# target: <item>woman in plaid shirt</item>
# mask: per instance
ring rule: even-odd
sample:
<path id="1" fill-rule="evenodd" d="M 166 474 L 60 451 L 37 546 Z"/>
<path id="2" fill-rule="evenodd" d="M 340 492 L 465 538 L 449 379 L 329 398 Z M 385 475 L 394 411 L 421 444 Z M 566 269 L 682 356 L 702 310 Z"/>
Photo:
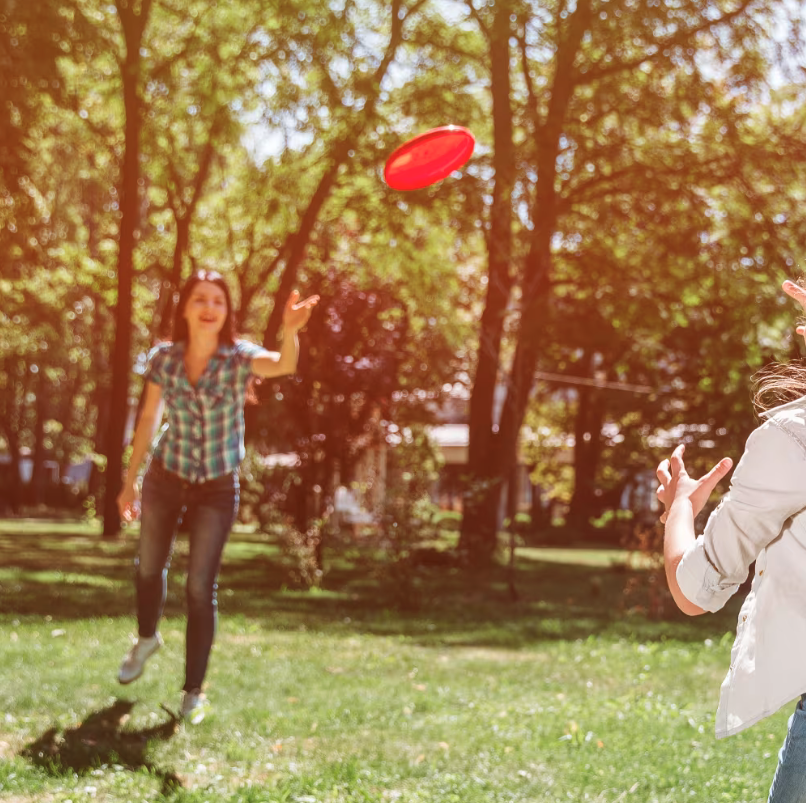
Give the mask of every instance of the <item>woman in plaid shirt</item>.
<path id="1" fill-rule="evenodd" d="M 117 501 L 123 520 L 130 521 L 135 517 L 138 499 L 138 472 L 164 414 L 168 414 L 142 483 L 141 529 L 136 569 L 138 638 L 120 666 L 119 681 L 126 685 L 141 676 L 146 661 L 163 643 L 156 629 L 164 606 L 171 552 L 180 519 L 188 520 L 190 548 L 187 587 L 186 676 L 179 713 L 193 722 L 202 721 L 207 700 L 201 690 L 213 641 L 217 615 L 216 582 L 224 548 L 239 505 L 238 467 L 244 456 L 244 405 L 250 376 L 272 378 L 294 373 L 298 357 L 298 332 L 307 322 L 319 296 L 300 301 L 296 290 L 287 301 L 283 316 L 284 336 L 280 352 L 270 352 L 250 342 L 236 339 L 230 293 L 222 275 L 211 271 L 197 271 L 181 290 L 175 315 L 172 341 L 158 344 L 149 354 L 143 410 L 134 435 L 130 467 Z"/>

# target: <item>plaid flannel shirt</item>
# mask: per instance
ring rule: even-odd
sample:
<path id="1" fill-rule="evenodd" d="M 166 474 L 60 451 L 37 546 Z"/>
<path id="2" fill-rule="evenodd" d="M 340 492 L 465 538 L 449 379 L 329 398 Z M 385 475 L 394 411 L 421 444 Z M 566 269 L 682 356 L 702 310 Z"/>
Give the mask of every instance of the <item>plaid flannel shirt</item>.
<path id="1" fill-rule="evenodd" d="M 244 437 L 244 409 L 247 381 L 251 374 L 251 360 L 264 349 L 250 342 L 239 340 L 232 346 L 221 345 L 209 362 L 194 388 L 189 381 L 184 362 L 185 342 L 163 343 L 153 348 L 149 354 L 145 380 L 161 386 L 168 421 L 161 430 L 152 454 L 169 470 L 192 483 L 205 482 L 235 471 L 245 456 Z"/>

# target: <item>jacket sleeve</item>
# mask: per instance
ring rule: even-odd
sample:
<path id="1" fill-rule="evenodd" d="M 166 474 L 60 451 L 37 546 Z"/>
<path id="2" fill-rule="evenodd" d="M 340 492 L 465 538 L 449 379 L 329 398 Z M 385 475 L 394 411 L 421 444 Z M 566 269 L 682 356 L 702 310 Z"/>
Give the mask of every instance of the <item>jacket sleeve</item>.
<path id="1" fill-rule="evenodd" d="M 800 442 L 787 432 L 785 426 L 771 419 L 754 431 L 748 439 L 744 453 L 733 474 L 730 490 L 710 516 L 704 531 L 686 551 L 677 568 L 677 582 L 688 600 L 705 610 L 714 612 L 722 608 L 746 578 L 751 564 L 762 550 L 779 536 L 787 519 L 806 507 L 806 452 Z"/>

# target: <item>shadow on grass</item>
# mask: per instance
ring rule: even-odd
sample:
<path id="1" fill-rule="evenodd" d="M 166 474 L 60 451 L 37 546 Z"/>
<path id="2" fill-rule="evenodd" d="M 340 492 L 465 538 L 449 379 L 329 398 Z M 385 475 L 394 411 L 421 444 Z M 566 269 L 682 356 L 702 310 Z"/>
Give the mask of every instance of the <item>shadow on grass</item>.
<path id="1" fill-rule="evenodd" d="M 61 732 L 56 728 L 51 728 L 21 751 L 22 756 L 55 777 L 71 774 L 84 775 L 104 765 L 118 764 L 133 772 L 144 768 L 161 782 L 161 794 L 168 795 L 182 787 L 180 777 L 173 771 L 159 769 L 146 758 L 149 746 L 152 741 L 167 741 L 178 731 L 180 721 L 177 716 L 166 709 L 168 720 L 156 726 L 138 730 L 123 730 L 135 703 L 125 700 L 118 700 L 110 706 L 88 715 L 79 726 Z"/>
<path id="2" fill-rule="evenodd" d="M 266 630 L 301 628 L 403 637 L 423 645 L 483 646 L 518 649 L 540 641 L 584 639 L 597 634 L 647 641 L 716 639 L 735 628 L 741 593 L 718 615 L 689 618 L 678 612 L 670 599 L 659 617 L 649 619 L 642 604 L 657 579 L 651 573 L 619 564 L 593 566 L 574 561 L 574 553 L 568 549 L 565 562 L 541 559 L 539 549 L 519 557 L 514 577 L 519 599 L 512 599 L 506 570 L 500 566 L 487 573 L 472 575 L 449 566 L 418 568 L 404 582 L 378 570 L 377 564 L 356 562 L 332 551 L 327 554 L 328 569 L 322 589 L 309 592 L 288 587 L 289 577 L 275 545 L 259 535 L 235 533 L 228 545 L 219 583 L 219 604 L 223 618 L 240 615 L 258 620 Z M 6 615 L 52 616 L 60 620 L 134 616 L 133 562 L 137 540 L 105 541 L 76 532 L 58 534 L 0 533 L 0 609 Z M 172 563 L 165 613 L 169 616 L 183 616 L 187 543 L 180 540 Z"/>

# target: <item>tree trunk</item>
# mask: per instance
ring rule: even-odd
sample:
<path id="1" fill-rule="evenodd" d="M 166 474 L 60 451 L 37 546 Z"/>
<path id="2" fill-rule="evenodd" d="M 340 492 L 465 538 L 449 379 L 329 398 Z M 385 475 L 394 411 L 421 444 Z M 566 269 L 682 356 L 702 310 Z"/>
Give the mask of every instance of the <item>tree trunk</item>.
<path id="1" fill-rule="evenodd" d="M 292 236 L 292 241 L 275 296 L 275 301 L 263 336 L 263 346 L 271 350 L 275 349 L 282 321 L 285 301 L 293 290 L 299 267 L 302 262 L 319 214 L 336 181 L 341 164 L 347 159 L 348 144 L 341 142 L 334 150 L 332 161 L 321 178 L 316 190 L 303 216 L 298 230 Z"/>
<path id="2" fill-rule="evenodd" d="M 26 383 L 28 373 L 24 362 L 18 355 L 9 355 L 1 361 L 2 371 L 9 379 L 6 398 L 7 402 L 3 409 L 4 415 L 0 417 L 0 431 L 6 440 L 10 459 L 8 484 L 2 489 L 7 498 L 9 507 L 14 514 L 19 512 L 22 488 L 21 486 L 19 442 L 21 407 L 27 394 Z"/>
<path id="3" fill-rule="evenodd" d="M 35 388 L 36 397 L 35 408 L 34 445 L 32 456 L 31 499 L 35 507 L 45 504 L 46 475 L 45 470 L 45 439 L 44 426 L 47 415 L 47 395 L 45 384 L 44 367 L 40 365 Z"/>
<path id="4" fill-rule="evenodd" d="M 16 515 L 20 510 L 20 502 L 22 490 L 20 457 L 19 444 L 16 433 L 7 432 L 7 442 L 9 450 L 10 459 L 9 472 L 9 483 L 7 489 L 10 511 Z"/>
<path id="5" fill-rule="evenodd" d="M 565 117 L 575 86 L 574 62 L 583 37 L 592 17 L 591 0 L 578 0 L 565 31 L 558 38 L 554 77 L 546 117 L 538 132 L 537 179 L 535 201 L 530 213 L 533 224 L 532 240 L 523 271 L 522 306 L 516 337 L 516 350 L 509 378 L 494 451 L 490 456 L 491 487 L 499 486 L 509 474 L 517 458 L 517 443 L 534 381 L 537 357 L 533 344 L 533 332 L 539 325 L 550 288 L 552 258 L 551 241 L 556 228 L 557 210 L 556 166 Z M 494 550 L 496 533 L 489 528 L 492 517 L 487 510 L 486 515 L 477 517 L 480 523 L 473 543 L 465 540 L 471 551 L 470 562 L 489 562 Z M 477 430 L 471 423 L 470 438 L 477 436 Z M 489 284 L 494 284 L 492 275 Z"/>
<path id="6" fill-rule="evenodd" d="M 175 308 L 175 294 L 180 289 L 183 278 L 183 268 L 185 257 L 189 250 L 191 224 L 209 174 L 216 151 L 217 139 L 227 118 L 226 108 L 219 108 L 215 113 L 208 133 L 206 142 L 200 156 L 198 169 L 192 185 L 191 199 L 182 211 L 181 197 L 183 188 L 176 187 L 176 197 L 170 202 L 177 230 L 171 270 L 167 287 L 164 282 L 160 289 L 160 297 L 158 303 L 159 312 L 155 319 L 154 340 L 170 337 L 171 333 Z"/>
<path id="7" fill-rule="evenodd" d="M 141 0 L 140 6 L 121 0 L 117 0 L 117 9 L 125 41 L 126 53 L 121 66 L 125 115 L 125 149 L 121 177 L 121 220 L 119 236 L 117 303 L 115 313 L 115 339 L 112 370 L 111 409 L 106 446 L 106 478 L 103 509 L 103 537 L 115 537 L 120 529 L 120 518 L 115 500 L 122 484 L 122 461 L 128 406 L 129 378 L 131 363 L 132 298 L 133 260 L 139 217 L 138 189 L 141 119 L 141 102 L 139 91 L 141 59 L 140 48 L 151 5 L 151 0 Z"/>
<path id="8" fill-rule="evenodd" d="M 497 437 L 493 419 L 495 392 L 499 380 L 501 340 L 512 284 L 510 265 L 512 250 L 512 193 L 515 174 L 510 72 L 510 3 L 497 5 L 489 41 L 493 106 L 495 183 L 491 208 L 490 231 L 487 240 L 489 277 L 484 311 L 482 316 L 476 370 L 469 409 L 468 485 L 464 492 L 462 525 L 459 550 L 470 565 L 481 568 L 491 564 L 495 552 L 502 481 L 498 465 Z"/>
<path id="9" fill-rule="evenodd" d="M 595 512 L 595 481 L 602 447 L 601 432 L 605 409 L 601 392 L 591 387 L 579 387 L 578 392 L 578 401 L 574 427 L 574 488 L 566 522 L 583 533 L 589 529 L 590 519 Z M 582 376 L 592 376 L 592 354 L 587 353 L 583 359 Z"/>
<path id="10" fill-rule="evenodd" d="M 106 454 L 106 447 L 109 431 L 110 403 L 110 389 L 105 383 L 106 373 L 99 370 L 97 374 L 96 384 L 93 394 L 93 403 L 96 410 L 96 422 L 94 442 L 94 451 L 96 455 Z M 97 507 L 99 498 L 103 491 L 105 474 L 99 467 L 98 462 L 94 458 L 92 465 L 88 482 L 88 493 L 95 498 Z"/>
<path id="11" fill-rule="evenodd" d="M 8 479 L 8 483 L 3 490 L 7 500 L 10 511 L 15 515 L 19 512 L 22 487 L 20 469 L 20 458 L 18 432 L 10 423 L 2 429 L 8 448 L 10 460 Z"/>

